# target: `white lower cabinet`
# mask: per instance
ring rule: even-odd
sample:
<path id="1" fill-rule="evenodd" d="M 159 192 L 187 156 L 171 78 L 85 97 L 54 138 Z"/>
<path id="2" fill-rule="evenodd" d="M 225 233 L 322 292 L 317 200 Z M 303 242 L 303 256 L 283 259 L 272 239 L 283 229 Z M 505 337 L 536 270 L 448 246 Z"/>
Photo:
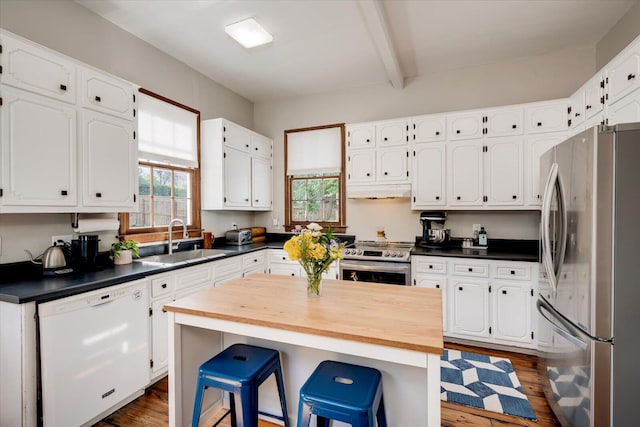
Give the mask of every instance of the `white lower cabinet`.
<path id="1" fill-rule="evenodd" d="M 261 251 L 253 252 L 249 253 L 242 256 L 242 273 L 243 277 L 258 273 L 266 273 L 266 251 L 260 250 Z"/>
<path id="2" fill-rule="evenodd" d="M 306 273 L 298 261 L 290 261 L 287 254 L 283 249 L 268 249 L 268 258 L 269 262 L 268 269 L 268 274 L 277 274 L 289 276 L 295 276 L 306 277 Z M 339 279 L 339 265 L 336 260 L 323 274 L 323 278 L 330 279 Z"/>
<path id="3" fill-rule="evenodd" d="M 444 336 L 520 347 L 535 348 L 534 340 L 537 323 L 534 309 L 537 289 L 538 275 L 532 273 L 538 271 L 538 263 L 447 257 L 413 255 L 411 260 L 412 266 L 412 283 L 417 286 L 441 289 L 443 302 L 443 330 Z"/>

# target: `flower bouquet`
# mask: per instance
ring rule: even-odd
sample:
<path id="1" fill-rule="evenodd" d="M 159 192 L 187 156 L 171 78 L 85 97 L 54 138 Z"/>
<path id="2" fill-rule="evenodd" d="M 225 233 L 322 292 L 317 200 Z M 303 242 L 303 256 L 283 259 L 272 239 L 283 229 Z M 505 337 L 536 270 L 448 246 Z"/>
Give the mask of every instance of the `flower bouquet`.
<path id="1" fill-rule="evenodd" d="M 304 270 L 307 276 L 307 292 L 309 296 L 319 296 L 321 291 L 320 286 L 322 275 L 330 266 L 334 261 L 343 258 L 341 249 L 346 245 L 334 237 L 331 228 L 327 233 L 322 232 L 323 227 L 316 223 L 310 223 L 306 228 L 296 227 L 296 234 L 287 241 L 284 245 L 284 249 L 287 253 L 290 260 L 298 261 Z"/>

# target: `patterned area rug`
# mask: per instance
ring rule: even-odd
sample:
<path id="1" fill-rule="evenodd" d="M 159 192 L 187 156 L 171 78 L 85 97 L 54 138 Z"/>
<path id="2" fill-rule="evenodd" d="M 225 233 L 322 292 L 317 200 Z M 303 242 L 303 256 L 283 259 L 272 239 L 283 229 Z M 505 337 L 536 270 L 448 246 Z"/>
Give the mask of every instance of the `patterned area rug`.
<path id="1" fill-rule="evenodd" d="M 441 400 L 520 417 L 532 420 L 536 420 L 535 414 L 530 405 L 509 359 L 445 349 L 441 361 Z"/>

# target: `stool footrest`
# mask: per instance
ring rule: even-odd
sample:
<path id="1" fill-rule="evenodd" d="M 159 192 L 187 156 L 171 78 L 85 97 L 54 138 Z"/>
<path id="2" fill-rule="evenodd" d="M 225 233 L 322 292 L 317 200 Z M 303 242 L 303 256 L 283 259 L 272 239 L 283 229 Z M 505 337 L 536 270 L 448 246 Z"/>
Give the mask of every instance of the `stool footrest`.
<path id="1" fill-rule="evenodd" d="M 282 421 L 284 421 L 284 417 L 282 416 L 277 415 L 261 411 L 258 411 L 258 414 L 261 415 L 272 418 Z"/>
<path id="2" fill-rule="evenodd" d="M 232 412 L 230 411 L 232 410 L 228 409 L 223 416 L 218 419 L 213 425 L 212 427 L 216 427 Z"/>

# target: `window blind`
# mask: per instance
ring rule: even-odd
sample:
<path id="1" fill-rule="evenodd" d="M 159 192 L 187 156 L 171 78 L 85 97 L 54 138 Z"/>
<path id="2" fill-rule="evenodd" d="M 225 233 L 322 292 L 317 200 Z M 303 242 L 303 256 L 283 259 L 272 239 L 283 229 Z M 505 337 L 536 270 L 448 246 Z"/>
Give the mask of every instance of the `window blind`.
<path id="1" fill-rule="evenodd" d="M 198 168 L 197 145 L 197 114 L 140 92 L 138 102 L 139 159 L 155 162 L 166 163 L 176 166 Z"/>
<path id="2" fill-rule="evenodd" d="M 315 173 L 334 173 L 339 174 L 341 170 L 342 158 L 342 148 L 341 127 L 332 127 L 321 129 L 287 133 L 287 175 L 291 176 L 298 175 L 303 175 Z"/>

